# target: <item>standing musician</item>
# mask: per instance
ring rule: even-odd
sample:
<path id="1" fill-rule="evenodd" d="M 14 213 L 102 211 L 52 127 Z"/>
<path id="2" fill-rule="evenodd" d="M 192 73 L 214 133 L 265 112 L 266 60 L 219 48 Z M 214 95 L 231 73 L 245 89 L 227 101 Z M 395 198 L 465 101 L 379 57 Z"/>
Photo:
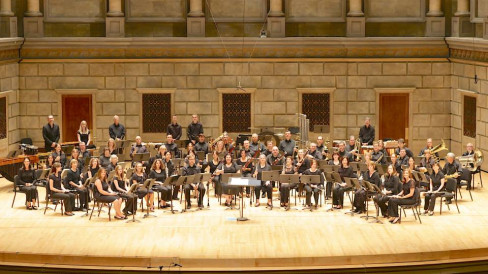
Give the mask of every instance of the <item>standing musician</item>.
<path id="1" fill-rule="evenodd" d="M 401 192 L 402 188 L 398 174 L 393 165 L 389 165 L 387 171 L 385 175 L 383 184 L 382 193 L 377 195 L 373 197 L 374 200 L 377 204 L 381 211 L 382 217 L 388 218 L 388 206 L 387 204 L 390 199 L 392 195 L 396 195 Z"/>
<path id="2" fill-rule="evenodd" d="M 388 216 L 390 217 L 389 221 L 393 224 L 396 224 L 400 219 L 398 209 L 400 205 L 410 205 L 415 204 L 419 194 L 418 190 L 415 186 L 415 182 L 412 177 L 412 173 L 407 170 L 403 172 L 402 187 L 401 192 L 397 195 L 391 197 L 388 203 Z"/>
<path id="3" fill-rule="evenodd" d="M 118 196 L 124 199 L 126 199 L 126 203 L 124 208 L 122 211 L 125 216 L 134 214 L 137 210 L 137 196 L 132 194 L 128 193 L 128 186 L 125 173 L 121 165 L 115 168 L 115 173 L 112 180 L 111 187 L 114 192 L 118 193 Z"/>
<path id="4" fill-rule="evenodd" d="M 396 154 L 394 152 L 391 156 L 391 164 L 394 168 L 396 173 L 398 174 L 402 174 L 402 166 L 401 161 L 398 161 L 398 158 Z"/>
<path id="5" fill-rule="evenodd" d="M 149 174 L 149 179 L 155 179 L 155 183 L 153 187 L 153 190 L 161 194 L 160 199 L 158 202 L 159 208 L 165 208 L 170 206 L 166 204 L 166 201 L 170 201 L 171 197 L 171 186 L 162 186 L 168 175 L 166 167 L 162 159 L 156 159 L 152 165 L 151 170 Z"/>
<path id="6" fill-rule="evenodd" d="M 55 148 L 53 153 L 52 154 L 56 162 L 58 162 L 64 167 L 66 164 L 66 155 L 62 150 L 61 146 L 58 142 L 56 145 L 55 143 Z"/>
<path id="7" fill-rule="evenodd" d="M 61 175 L 62 167 L 60 163 L 54 163 L 54 164 L 51 170 L 51 174 L 49 177 L 49 189 L 51 193 L 51 197 L 54 199 L 62 199 L 65 209 L 65 215 L 70 216 L 75 215 L 71 212 L 75 209 L 75 194 L 66 189 L 62 183 L 61 179 Z"/>
<path id="8" fill-rule="evenodd" d="M 340 157 L 342 158 L 347 157 L 350 162 L 352 162 L 354 159 L 352 154 L 347 152 L 345 147 L 345 143 L 346 142 L 342 141 L 339 143 L 339 147 L 338 152 Z"/>
<path id="9" fill-rule="evenodd" d="M 298 174 L 302 175 L 306 170 L 310 168 L 310 161 L 306 156 L 305 158 L 305 153 L 303 149 L 301 149 L 298 151 L 298 155 L 294 165 L 295 166 L 295 170 Z"/>
<path id="10" fill-rule="evenodd" d="M 191 207 L 190 190 L 194 190 L 197 191 L 198 197 L 198 206 L 199 208 L 203 208 L 203 197 L 205 194 L 205 188 L 204 184 L 200 182 L 195 183 L 191 182 L 193 183 L 186 183 L 184 186 L 185 199 L 187 203 L 187 209 L 190 209 Z M 196 160 L 194 156 L 193 155 L 189 155 L 188 160 L 189 161 L 188 166 L 184 167 L 182 172 L 182 176 L 188 176 L 197 174 L 201 173 L 201 169 L 196 164 Z"/>
<path id="11" fill-rule="evenodd" d="M 354 178 L 356 177 L 352 168 L 349 164 L 349 162 L 348 158 L 342 158 L 341 165 L 339 169 L 339 174 L 341 178 L 341 182 L 337 182 L 333 189 L 333 193 L 332 197 L 333 203 L 333 208 L 339 209 L 343 209 L 344 192 L 348 189 L 346 183 L 344 183 L 344 178 Z"/>
<path id="12" fill-rule="evenodd" d="M 256 166 L 255 171 L 253 175 L 254 178 L 261 181 L 261 185 L 255 187 L 255 191 L 256 199 L 255 207 L 259 207 L 260 205 L 260 194 L 261 190 L 263 191 L 263 197 L 266 192 L 268 199 L 267 206 L 272 207 L 272 183 L 269 181 L 263 182 L 262 179 L 262 172 L 265 171 L 271 171 L 271 165 L 268 164 L 267 157 L 263 154 L 262 153 L 259 157 L 259 161 L 257 165 Z M 273 151 L 276 149 L 276 151 L 278 150 L 276 146 L 275 148 L 274 146 Z"/>
<path id="13" fill-rule="evenodd" d="M 374 163 L 385 164 L 386 162 L 386 156 L 380 151 L 380 147 L 378 143 L 379 142 L 374 142 L 373 145 L 373 151 L 371 155 L 371 161 L 376 162 Z"/>
<path id="14" fill-rule="evenodd" d="M 108 147 L 105 147 L 104 150 L 103 154 L 99 157 L 100 165 L 101 166 L 105 168 L 109 166 L 110 162 L 110 158 L 111 156 L 110 151 Z"/>
<path id="15" fill-rule="evenodd" d="M 38 192 L 36 187 L 34 183 L 36 179 L 35 172 L 30 164 L 30 159 L 28 157 L 24 158 L 22 167 L 18 170 L 18 184 L 20 191 L 26 194 L 26 209 L 31 210 L 37 210 L 36 201 L 38 196 Z"/>
<path id="16" fill-rule="evenodd" d="M 171 123 L 167 126 L 167 135 L 172 135 L 175 140 L 180 140 L 180 139 L 182 135 L 182 127 L 177 122 L 177 116 L 173 114 Z"/>
<path id="17" fill-rule="evenodd" d="M 406 154 L 409 158 L 415 157 L 414 156 L 412 152 L 409 148 L 405 146 L 405 142 L 404 139 L 398 139 L 398 148 L 395 149 L 395 153 L 398 154 L 400 154 L 400 150 L 405 148 Z"/>
<path id="18" fill-rule="evenodd" d="M 229 154 L 227 154 L 224 159 L 224 162 L 220 164 L 216 171 L 216 175 L 222 175 L 222 174 L 227 173 L 240 173 L 240 171 L 237 166 L 232 160 L 232 156 Z M 221 187 L 223 195 L 226 199 L 225 205 L 228 207 L 231 205 L 232 199 L 232 195 L 227 195 L 228 191 L 231 187 L 228 184 L 228 182 L 223 183 L 222 181 L 221 183 Z M 220 180 L 222 177 L 220 176 Z"/>
<path id="19" fill-rule="evenodd" d="M 424 214 L 428 214 L 430 216 L 434 215 L 435 201 L 436 199 L 444 194 L 443 191 L 445 191 L 445 181 L 444 174 L 440 170 L 439 163 L 434 163 L 433 167 L 433 171 L 430 177 L 430 188 L 429 192 L 425 194 L 424 209 Z"/>
<path id="20" fill-rule="evenodd" d="M 126 219 L 127 217 L 123 214 L 121 210 L 122 198 L 117 195 L 117 193 L 113 192 L 109 186 L 107 171 L 102 167 L 97 175 L 95 182 L 94 195 L 98 201 L 105 203 L 113 203 L 116 214 L 115 217 L 117 219 Z"/>
<path id="21" fill-rule="evenodd" d="M 142 144 L 142 140 L 140 136 L 136 136 L 135 140 L 136 144 L 131 147 L 130 156 L 132 158 L 133 158 L 135 154 L 147 153 L 150 151 L 148 151 L 146 146 Z"/>
<path id="22" fill-rule="evenodd" d="M 67 173 L 65 180 L 65 184 L 67 189 L 75 190 L 79 194 L 80 202 L 80 210 L 84 210 L 88 208 L 88 204 L 90 200 L 88 189 L 85 188 L 82 183 L 82 176 L 78 168 L 78 162 L 75 158 L 70 161 L 70 168 Z"/>
<path id="23" fill-rule="evenodd" d="M 180 156 L 180 153 L 177 145 L 174 141 L 174 140 L 173 136 L 168 134 L 167 136 L 167 140 L 165 144 L 163 145 L 165 146 L 167 151 L 172 152 L 176 158 Z"/>
<path id="24" fill-rule="evenodd" d="M 355 208 L 354 212 L 359 214 L 363 213 L 367 210 L 366 209 L 365 203 L 367 198 L 367 192 L 363 187 L 355 192 L 354 202 L 354 206 Z M 375 165 L 372 161 L 368 165 L 368 171 L 365 171 L 362 175 L 364 181 L 367 181 L 378 186 L 379 188 L 381 185 L 381 181 L 379 176 L 375 169 Z"/>
<path id="25" fill-rule="evenodd" d="M 120 124 L 119 121 L 119 116 L 115 115 L 113 118 L 114 123 L 109 127 L 109 132 L 110 138 L 114 139 L 115 140 L 121 140 L 125 139 L 126 131 L 124 125 Z"/>
<path id="26" fill-rule="evenodd" d="M 429 150 L 432 151 L 433 147 L 433 143 L 432 138 L 428 138 L 426 142 L 426 147 L 421 150 L 418 156 L 423 156 L 425 152 L 425 150 Z M 435 157 L 439 158 L 439 155 L 436 151 L 435 156 Z"/>
<path id="27" fill-rule="evenodd" d="M 442 172 L 445 176 L 449 176 L 446 181 L 446 188 L 456 190 L 456 188 L 459 182 L 458 181 L 460 176 L 462 172 L 462 168 L 460 164 L 456 161 L 455 160 L 455 154 L 451 152 L 449 152 L 446 157 L 446 162 L 442 170 Z M 446 201 L 449 205 L 452 201 L 452 198 L 447 198 Z M 469 188 L 469 183 L 468 186 Z"/>
<path id="28" fill-rule="evenodd" d="M 273 147 L 273 143 L 270 139 L 270 141 L 267 141 L 266 144 L 267 144 L 266 148 L 263 153 L 266 156 L 270 156 L 268 155 L 272 154 L 272 150 L 274 146 Z"/>
<path id="29" fill-rule="evenodd" d="M 307 157 L 312 158 L 310 159 L 322 160 L 322 154 L 317 149 L 317 144 L 315 143 L 311 143 L 310 146 L 310 148 L 308 152 Z"/>
<path id="30" fill-rule="evenodd" d="M 253 163 L 253 159 L 258 155 L 252 157 L 248 155 L 244 149 L 241 149 L 239 153 L 240 157 L 236 160 L 236 164 L 240 166 L 241 166 L 241 171 L 242 177 L 252 177 Z M 250 187 L 246 187 L 246 197 L 250 197 Z"/>
<path id="31" fill-rule="evenodd" d="M 284 135 L 285 139 L 281 141 L 278 148 L 280 149 L 278 150 L 284 153 L 283 155 L 286 156 L 293 156 L 296 148 L 296 143 L 295 141 L 291 139 L 291 133 L 290 131 L 286 131 Z"/>
<path id="32" fill-rule="evenodd" d="M 250 147 L 250 151 L 251 155 L 255 155 L 256 151 L 260 151 L 262 154 L 266 149 L 266 148 L 263 144 L 259 142 L 259 138 L 258 134 L 254 133 L 253 132 L 251 139 Z"/>
<path id="33" fill-rule="evenodd" d="M 204 132 L 203 126 L 199 121 L 198 119 L 198 115 L 194 114 L 192 116 L 192 122 L 188 125 L 187 132 L 188 141 L 193 143 L 194 145 L 197 141 L 197 138 L 199 134 L 203 134 Z"/>
<path id="34" fill-rule="evenodd" d="M 45 145 L 46 152 L 52 151 L 54 149 L 60 138 L 60 132 L 59 127 L 58 125 L 54 123 L 54 116 L 49 114 L 48 118 L 48 122 L 47 124 L 43 126 L 42 132 Z"/>
<path id="35" fill-rule="evenodd" d="M 299 185 L 296 183 L 282 183 L 280 186 L 280 206 L 288 208 L 289 204 L 290 189 L 294 189 Z M 292 157 L 286 157 L 285 163 L 281 174 L 297 174 L 296 169 L 294 166 Z M 302 159 L 303 157 L 303 150 L 302 152 Z"/>
<path id="36" fill-rule="evenodd" d="M 138 162 L 135 166 L 134 171 L 130 180 L 130 187 L 134 184 L 138 184 L 138 189 L 137 187 L 136 193 L 139 199 L 143 199 L 145 196 L 146 203 L 148 207 L 150 207 L 150 211 L 154 211 L 153 200 L 154 202 L 154 194 L 152 190 L 150 189 L 143 188 L 143 185 L 147 177 L 146 173 L 143 172 L 143 167 L 142 163 Z"/>
<path id="37" fill-rule="evenodd" d="M 374 127 L 369 123 L 371 123 L 371 119 L 368 117 L 366 117 L 365 120 L 365 125 L 360 128 L 359 134 L 359 138 L 363 146 L 364 145 L 372 145 L 375 138 L 375 131 Z"/>
<path id="38" fill-rule="evenodd" d="M 322 136 L 318 136 L 317 139 L 317 150 L 320 154 L 321 158 L 318 160 L 323 160 L 327 158 L 328 150 L 328 149 L 324 144 L 324 140 Z"/>
<path id="39" fill-rule="evenodd" d="M 283 157 L 279 152 L 278 147 L 274 146 L 272 149 L 272 153 L 266 157 L 266 158 L 268 165 L 272 166 L 273 165 L 283 165 Z"/>
<path id="40" fill-rule="evenodd" d="M 328 161 L 328 165 L 335 166 L 340 166 L 341 164 L 340 158 L 341 160 L 341 158 L 338 152 L 334 152 L 332 155 L 332 159 Z M 343 157 L 343 159 L 346 158 L 347 160 L 347 157 Z"/>
<path id="41" fill-rule="evenodd" d="M 318 184 L 308 184 L 304 186 L 304 188 L 306 192 L 306 207 L 310 209 L 312 207 L 311 200 L 312 193 L 313 193 L 315 204 L 315 209 L 319 208 L 318 207 L 319 195 L 320 190 L 323 189 L 324 179 L 321 170 L 318 169 L 318 161 L 314 159 L 311 162 L 311 167 L 304 172 L 303 175 L 319 175 L 320 177 L 320 183 Z"/>
<path id="42" fill-rule="evenodd" d="M 83 120 L 84 121 L 81 121 L 79 129 L 77 132 L 78 140 L 79 143 L 83 142 L 90 148 L 95 148 L 95 146 L 91 144 L 91 133 L 87 126 L 87 122 Z"/>

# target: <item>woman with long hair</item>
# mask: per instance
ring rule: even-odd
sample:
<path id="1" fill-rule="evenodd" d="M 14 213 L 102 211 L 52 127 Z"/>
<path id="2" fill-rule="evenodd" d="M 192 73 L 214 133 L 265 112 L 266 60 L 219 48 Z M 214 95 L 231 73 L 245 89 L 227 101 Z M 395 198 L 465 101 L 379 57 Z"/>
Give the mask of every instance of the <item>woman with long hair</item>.
<path id="1" fill-rule="evenodd" d="M 400 222 L 400 219 L 398 209 L 399 205 L 414 205 L 419 195 L 419 192 L 413 179 L 412 174 L 410 170 L 403 171 L 402 187 L 402 191 L 398 195 L 394 196 L 389 200 L 388 207 L 388 216 L 390 217 L 389 221 L 393 224 Z"/>
<path id="2" fill-rule="evenodd" d="M 121 199 L 117 194 L 118 193 L 113 192 L 109 186 L 107 172 L 105 168 L 101 168 L 97 174 L 95 182 L 94 197 L 99 201 L 105 203 L 112 203 L 116 212 L 115 219 L 124 219 L 128 218 L 121 212 L 122 197 Z"/>
<path id="3" fill-rule="evenodd" d="M 86 146 L 89 149 L 94 148 L 96 147 L 92 144 L 91 143 L 91 133 L 89 129 L 88 130 L 87 122 L 85 120 L 81 121 L 78 132 L 77 130 L 78 143 L 84 142 Z"/>
<path id="4" fill-rule="evenodd" d="M 26 194 L 26 208 L 29 210 L 37 210 L 36 204 L 38 193 L 36 186 L 34 184 L 35 179 L 36 181 L 35 173 L 34 169 L 30 166 L 30 159 L 27 157 L 24 159 L 22 167 L 18 170 L 18 184 L 20 191 Z"/>

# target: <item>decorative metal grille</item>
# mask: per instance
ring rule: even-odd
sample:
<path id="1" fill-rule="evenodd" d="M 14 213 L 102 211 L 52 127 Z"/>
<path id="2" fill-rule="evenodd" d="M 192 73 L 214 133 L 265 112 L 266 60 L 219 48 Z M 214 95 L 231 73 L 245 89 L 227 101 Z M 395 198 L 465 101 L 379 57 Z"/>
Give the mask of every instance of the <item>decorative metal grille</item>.
<path id="1" fill-rule="evenodd" d="M 303 93 L 302 96 L 302 113 L 305 114 L 310 121 L 310 131 L 314 131 L 314 125 L 330 125 L 330 93 Z"/>
<path id="2" fill-rule="evenodd" d="M 142 107 L 143 129 L 143 133 L 162 133 L 166 132 L 167 125 L 171 122 L 171 94 L 142 94 Z"/>
<path id="3" fill-rule="evenodd" d="M 476 98 L 474 97 L 468 96 L 464 96 L 463 126 L 463 130 L 464 136 L 466 136 L 474 138 L 476 137 Z"/>
<path id="4" fill-rule="evenodd" d="M 238 94 L 222 94 L 222 109 L 223 129 L 224 131 L 237 133 L 244 132 L 250 132 L 251 122 L 251 94 L 240 93 Z"/>
<path id="5" fill-rule="evenodd" d="M 1 99 L 0 97 L 0 139 L 4 139 L 7 138 L 7 101 L 6 97 L 2 97 Z"/>

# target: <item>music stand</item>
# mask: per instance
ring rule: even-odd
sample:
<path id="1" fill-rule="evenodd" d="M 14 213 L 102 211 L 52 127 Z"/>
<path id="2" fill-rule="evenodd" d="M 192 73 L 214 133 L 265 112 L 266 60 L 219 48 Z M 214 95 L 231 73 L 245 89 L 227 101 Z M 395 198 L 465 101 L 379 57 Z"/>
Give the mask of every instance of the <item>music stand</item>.
<path id="1" fill-rule="evenodd" d="M 361 187 L 361 185 L 358 179 L 356 178 L 345 178 L 346 184 L 351 184 L 351 185 L 355 191 L 359 190 Z M 351 216 L 354 216 L 354 202 L 355 198 L 353 195 L 352 206 L 350 211 L 345 213 L 346 214 L 351 214 Z"/>
<path id="2" fill-rule="evenodd" d="M 358 165 L 360 172 L 364 172 L 368 171 L 368 167 L 366 163 L 358 163 Z"/>
<path id="3" fill-rule="evenodd" d="M 380 220 L 379 219 L 379 207 L 375 201 L 376 215 L 373 222 L 375 223 L 379 223 L 382 224 L 384 223 Z M 371 185 L 376 193 L 380 195 L 383 195 L 381 190 L 377 185 L 373 184 L 371 184 Z"/>
<path id="4" fill-rule="evenodd" d="M 271 184 L 274 181 L 279 181 L 279 176 L 280 172 L 282 169 L 278 170 L 266 171 L 262 171 L 261 181 L 270 181 Z M 267 208 L 269 207 L 271 211 L 273 207 L 273 205 L 271 201 L 271 205 L 270 208 L 267 204 Z M 272 202 L 272 198 L 273 197 L 268 197 L 268 199 L 271 199 Z M 257 197 L 256 197 L 257 199 L 259 198 Z"/>
<path id="5" fill-rule="evenodd" d="M 133 197 L 135 198 L 129 198 L 132 199 L 136 198 L 135 201 L 134 203 L 133 201 L 132 216 L 133 216 L 131 220 L 126 221 L 126 223 L 133 222 L 140 222 L 140 220 L 136 220 L 135 218 L 136 212 L 137 196 L 136 191 L 138 187 L 138 184 L 132 184 L 132 185 L 128 191 L 127 193 Z"/>
<path id="6" fill-rule="evenodd" d="M 283 165 L 272 165 L 271 168 L 272 171 L 280 171 L 280 173 L 283 169 Z"/>
<path id="7" fill-rule="evenodd" d="M 375 164 L 376 170 L 377 170 L 380 177 L 384 175 L 385 174 L 385 170 L 383 169 L 383 165 L 377 163 Z"/>
<path id="8" fill-rule="evenodd" d="M 187 140 L 174 140 L 174 142 L 180 150 L 181 149 L 186 148 L 186 146 L 188 142 Z"/>
<path id="9" fill-rule="evenodd" d="M 210 197 L 209 193 L 209 189 L 210 181 L 209 183 L 212 174 L 208 173 L 203 173 L 201 177 L 201 183 L 206 182 L 207 182 L 207 205 L 208 209 L 210 207 L 209 198 Z M 200 209 L 202 209 L 201 207 Z M 202 198 L 203 200 L 203 197 Z"/>
<path id="10" fill-rule="evenodd" d="M 196 151 L 196 155 L 197 155 L 199 161 L 203 161 L 202 162 L 206 160 L 205 157 L 206 156 L 204 151 Z"/>
<path id="11" fill-rule="evenodd" d="M 151 190 L 155 182 L 155 180 L 153 179 L 146 179 L 146 180 L 143 184 L 143 186 L 146 190 L 147 188 L 148 194 L 146 195 L 149 195 L 149 190 Z M 150 208 L 151 207 L 147 206 L 147 213 L 142 217 L 144 218 L 153 217 L 157 217 L 154 215 L 150 214 Z"/>
<path id="12" fill-rule="evenodd" d="M 109 182 L 112 181 L 113 178 L 115 174 L 115 170 L 114 170 L 110 171 L 110 172 L 108 176 L 108 180 Z"/>
<path id="13" fill-rule="evenodd" d="M 353 171 L 356 172 L 359 170 L 359 167 L 357 162 L 351 162 L 350 165 Z"/>
<path id="14" fill-rule="evenodd" d="M 280 174 L 279 177 L 279 181 L 281 185 L 286 184 L 294 184 L 295 182 L 297 185 L 300 181 L 300 175 L 296 174 Z M 291 187 L 290 190 L 288 198 L 288 205 L 285 209 L 285 211 L 288 211 L 290 208 L 290 197 Z M 295 197 L 295 207 L 296 205 L 296 195 Z"/>
<path id="15" fill-rule="evenodd" d="M 333 172 L 333 167 L 330 165 L 323 165 L 325 166 L 321 167 L 321 170 L 323 170 L 323 172 Z"/>
<path id="16" fill-rule="evenodd" d="M 228 185 L 228 183 L 230 180 L 230 178 L 237 177 L 241 177 L 241 174 L 237 173 L 224 173 L 222 174 L 221 175 L 221 185 Z M 223 193 L 223 191 L 222 190 L 222 194 L 229 195 L 238 195 L 240 192 L 240 188 L 235 188 L 229 187 L 228 189 L 228 193 Z M 229 210 L 236 209 L 236 208 L 232 206 L 232 200 L 231 203 L 230 207 L 226 208 L 226 210 Z"/>
<path id="17" fill-rule="evenodd" d="M 366 206 L 366 216 L 361 216 L 361 218 L 365 218 L 366 221 L 370 219 L 368 218 L 374 218 L 369 216 L 369 209 L 368 196 L 371 196 L 375 194 L 376 192 L 373 186 L 372 187 L 373 183 L 369 183 L 371 182 L 364 180 L 362 181 L 366 189 L 366 202 L 365 200 Z"/>
<path id="18" fill-rule="evenodd" d="M 174 175 L 167 177 L 163 183 L 163 186 L 169 186 L 171 190 L 171 197 L 170 201 L 171 209 L 170 211 L 173 215 L 175 212 L 173 208 L 173 198 L 172 200 L 173 195 L 173 191 L 174 187 L 178 186 L 182 184 L 183 184 L 186 179 L 185 177 L 181 177 L 178 175 Z M 181 181 L 181 184 L 176 183 L 179 181 Z M 183 179 L 180 180 L 180 177 L 181 178 Z"/>
<path id="19" fill-rule="evenodd" d="M 240 215 L 238 219 L 237 217 L 237 221 L 245 221 L 249 220 L 249 219 L 243 216 L 244 202 L 245 197 L 244 196 L 245 188 L 248 187 L 253 187 L 260 186 L 262 181 L 247 177 L 243 178 L 231 177 L 229 182 L 228 185 L 241 187 L 240 188 L 242 197 L 241 201 L 240 210 Z"/>
<path id="20" fill-rule="evenodd" d="M 150 157 L 150 153 L 134 153 L 133 156 L 132 161 L 135 162 L 145 162 L 149 161 Z"/>
<path id="21" fill-rule="evenodd" d="M 328 167 L 328 161 L 326 160 L 319 160 L 317 161 L 318 163 L 318 168 L 322 169 L 326 167 L 327 165 Z"/>

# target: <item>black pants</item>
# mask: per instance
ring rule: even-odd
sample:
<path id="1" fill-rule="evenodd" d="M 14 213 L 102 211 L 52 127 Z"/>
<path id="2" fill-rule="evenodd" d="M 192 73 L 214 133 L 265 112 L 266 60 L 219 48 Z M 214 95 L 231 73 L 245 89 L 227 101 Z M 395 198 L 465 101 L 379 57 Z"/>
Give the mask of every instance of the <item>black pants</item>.
<path id="1" fill-rule="evenodd" d="M 155 185 L 153 188 L 154 191 L 160 193 L 160 199 L 166 201 L 170 201 L 171 199 L 171 186 L 169 186 Z"/>
<path id="2" fill-rule="evenodd" d="M 88 189 L 84 188 L 86 189 L 76 189 L 76 193 L 79 195 L 80 203 L 80 208 L 87 208 L 88 202 L 89 204 L 90 200 Z"/>
<path id="3" fill-rule="evenodd" d="M 411 205 L 415 204 L 415 200 L 413 198 L 407 199 L 406 199 L 393 198 L 389 200 L 388 205 L 388 213 L 389 217 L 399 217 L 398 207 L 401 205 Z"/>
<path id="4" fill-rule="evenodd" d="M 72 212 L 75 206 L 75 194 L 70 192 L 65 193 L 53 192 L 52 194 L 52 198 L 54 199 L 63 200 L 64 205 L 65 209 L 65 212 Z"/>
<path id="5" fill-rule="evenodd" d="M 256 200 L 259 201 L 261 190 L 262 192 L 267 194 L 267 198 L 270 199 L 272 199 L 272 186 L 271 181 L 267 186 L 263 181 L 261 185 L 262 186 L 259 186 L 255 187 L 255 190 Z"/>
<path id="6" fill-rule="evenodd" d="M 26 198 L 27 202 L 31 202 L 32 200 L 37 199 L 38 194 L 37 187 L 32 185 L 30 186 L 22 186 L 20 187 L 20 191 L 26 194 Z"/>
<path id="7" fill-rule="evenodd" d="M 424 206 L 424 210 L 433 211 L 434 211 L 436 199 L 441 196 L 442 196 L 443 193 L 427 193 L 425 196 Z"/>
<path id="8" fill-rule="evenodd" d="M 216 183 L 215 184 L 215 194 L 218 196 L 222 195 L 222 185 L 220 180 L 220 176 L 218 175 L 216 176 L 212 179 L 212 182 Z"/>
<path id="9" fill-rule="evenodd" d="M 198 200 L 198 204 L 199 206 L 203 205 L 203 198 L 205 194 L 206 189 L 203 183 L 199 183 L 197 188 L 198 188 L 199 193 Z M 194 186 L 191 184 L 185 184 L 184 186 L 185 198 L 186 202 L 190 205 L 191 204 L 190 193 L 191 190 L 194 190 Z"/>
<path id="10" fill-rule="evenodd" d="M 178 199 L 179 189 L 180 191 L 180 186 L 173 186 L 173 193 L 172 198 L 173 200 L 177 200 Z"/>
<path id="11" fill-rule="evenodd" d="M 292 189 L 294 189 L 299 185 L 296 183 L 287 184 L 289 183 L 282 183 L 280 187 L 280 198 L 282 204 L 287 203 L 289 202 L 290 190 Z"/>
<path id="12" fill-rule="evenodd" d="M 327 182 L 326 185 L 326 197 L 328 198 L 332 197 L 332 182 Z"/>
<path id="13" fill-rule="evenodd" d="M 374 200 L 377 204 L 381 211 L 382 216 L 386 216 L 388 209 L 388 204 L 387 204 L 391 197 L 389 196 L 387 196 L 377 195 L 373 197 Z"/>
<path id="14" fill-rule="evenodd" d="M 134 194 L 123 193 L 119 193 L 119 196 L 124 199 L 126 200 L 125 206 L 123 210 L 124 213 L 131 212 L 133 213 L 137 211 L 137 196 L 133 195 Z"/>
<path id="15" fill-rule="evenodd" d="M 338 205 L 343 206 L 344 194 L 344 192 L 348 190 L 348 188 L 340 186 L 339 184 L 336 184 L 333 189 L 333 193 L 332 197 L 333 201 L 333 205 Z"/>
<path id="16" fill-rule="evenodd" d="M 366 193 L 367 192 L 363 189 L 360 189 L 355 192 L 354 201 L 354 206 L 356 210 L 358 210 L 365 211 Z"/>
<path id="17" fill-rule="evenodd" d="M 311 199 L 312 193 L 313 193 L 315 204 L 316 205 L 318 205 L 319 198 L 320 192 L 320 185 L 317 185 L 317 187 L 313 188 L 309 185 L 308 184 L 304 186 L 304 188 L 306 192 L 306 205 L 311 206 Z"/>

